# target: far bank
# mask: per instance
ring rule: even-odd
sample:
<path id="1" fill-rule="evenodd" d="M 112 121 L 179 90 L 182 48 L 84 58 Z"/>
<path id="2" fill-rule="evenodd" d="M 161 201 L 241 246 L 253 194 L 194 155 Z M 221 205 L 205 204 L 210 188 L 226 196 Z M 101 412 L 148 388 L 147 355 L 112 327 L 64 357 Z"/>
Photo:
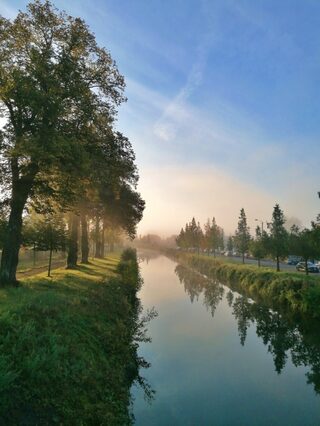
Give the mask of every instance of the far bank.
<path id="1" fill-rule="evenodd" d="M 185 253 L 174 250 L 170 250 L 166 252 L 177 261 L 197 270 L 211 278 L 215 278 L 235 290 L 240 290 L 254 298 L 263 298 L 265 301 L 274 305 L 284 306 L 294 311 L 314 317 L 320 318 L 320 282 L 318 278 L 294 272 L 277 272 L 269 268 L 259 267 L 254 265 L 236 264 L 231 262 L 218 260 L 204 255 L 200 255 Z"/>

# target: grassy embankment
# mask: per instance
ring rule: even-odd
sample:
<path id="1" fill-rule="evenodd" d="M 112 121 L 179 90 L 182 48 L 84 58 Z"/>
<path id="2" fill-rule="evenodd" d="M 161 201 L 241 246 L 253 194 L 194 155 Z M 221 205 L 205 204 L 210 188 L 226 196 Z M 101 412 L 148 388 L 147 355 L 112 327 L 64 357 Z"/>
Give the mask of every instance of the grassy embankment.
<path id="1" fill-rule="evenodd" d="M 45 273 L 24 279 L 20 288 L 6 288 L 0 290 L 0 424 L 11 425 L 50 425 L 54 424 L 99 425 L 120 425 L 131 424 L 128 409 L 130 401 L 130 386 L 138 374 L 138 364 L 134 339 L 139 308 L 136 292 L 141 284 L 135 255 L 132 251 L 121 256 L 116 255 L 81 266 L 76 270 L 55 269 L 52 273 L 52 278 L 47 278 Z"/>
<path id="2" fill-rule="evenodd" d="M 235 290 L 240 290 L 254 298 L 262 298 L 274 306 L 279 305 L 288 307 L 294 311 L 320 318 L 320 282 L 317 277 L 309 276 L 300 273 L 290 272 L 277 272 L 269 268 L 246 264 L 238 264 L 225 260 L 223 261 L 202 255 L 197 255 L 171 251 L 170 255 L 173 254 L 176 260 L 189 266 L 212 278 L 215 278 Z"/>

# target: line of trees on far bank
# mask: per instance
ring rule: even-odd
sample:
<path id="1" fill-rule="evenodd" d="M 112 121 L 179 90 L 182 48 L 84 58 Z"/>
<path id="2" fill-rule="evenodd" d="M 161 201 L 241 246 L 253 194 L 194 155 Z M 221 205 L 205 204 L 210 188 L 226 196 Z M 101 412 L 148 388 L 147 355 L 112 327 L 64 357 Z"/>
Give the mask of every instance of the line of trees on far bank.
<path id="1" fill-rule="evenodd" d="M 243 208 L 240 211 L 237 228 L 234 235 L 229 236 L 226 242 L 225 240 L 223 228 L 217 225 L 215 218 L 208 220 L 202 229 L 201 225 L 194 218 L 182 228 L 176 239 L 177 246 L 182 249 L 200 252 L 213 253 L 214 257 L 218 253 L 222 253 L 225 249 L 231 253 L 237 253 L 242 256 L 242 262 L 245 263 L 245 257 L 250 253 L 253 257 L 257 259 L 259 267 L 261 259 L 268 257 L 275 259 L 276 263 L 277 271 L 280 271 L 280 261 L 285 259 L 290 254 L 298 256 L 305 262 L 305 270 L 308 275 L 308 261 L 314 259 L 320 258 L 320 214 L 315 222 L 312 222 L 310 229 L 306 228 L 301 229 L 296 225 L 292 225 L 289 231 L 285 228 L 286 219 L 284 213 L 277 203 L 274 207 L 271 220 L 267 224 L 267 229 L 263 229 L 259 225 L 256 227 L 254 236 L 251 235 L 247 220 L 246 214 Z"/>

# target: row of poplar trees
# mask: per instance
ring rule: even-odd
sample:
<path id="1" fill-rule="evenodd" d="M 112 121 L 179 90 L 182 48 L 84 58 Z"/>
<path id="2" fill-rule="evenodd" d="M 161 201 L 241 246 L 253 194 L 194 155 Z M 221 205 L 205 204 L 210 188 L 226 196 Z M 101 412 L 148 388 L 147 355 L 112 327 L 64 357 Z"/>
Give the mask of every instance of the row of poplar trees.
<path id="1" fill-rule="evenodd" d="M 64 212 L 68 219 L 68 268 L 77 265 L 79 232 L 81 226 L 82 261 L 88 261 L 88 219 L 94 224 L 97 245 L 103 245 L 104 232 L 107 226 L 121 226 L 131 238 L 135 233 L 135 228 L 142 216 L 144 203 L 136 189 L 138 178 L 134 152 L 129 140 L 121 133 L 115 130 L 114 125 L 118 106 L 126 100 L 124 96 L 125 82 L 110 54 L 105 48 L 100 47 L 84 21 L 59 11 L 48 1 L 42 2 L 37 0 L 27 5 L 26 12 L 19 12 L 13 21 L 0 17 L 0 113 L 5 123 L 0 132 L 0 163 L 1 211 L 5 226 L 0 230 L 3 234 L 3 246 L 0 271 L 0 285 L 16 283 L 16 273 L 24 218 L 30 209 L 46 216 Z"/>
<path id="2" fill-rule="evenodd" d="M 271 221 L 266 223 L 267 229 L 263 229 L 263 225 L 256 227 L 254 237 L 251 236 L 245 211 L 242 207 L 240 211 L 237 228 L 234 235 L 230 236 L 227 241 L 226 246 L 227 250 L 233 252 L 235 249 L 242 257 L 242 262 L 244 263 L 246 254 L 251 253 L 257 260 L 260 267 L 260 260 L 265 257 L 269 257 L 275 260 L 277 271 L 280 271 L 280 261 L 284 259 L 290 254 L 300 256 L 305 263 L 305 271 L 308 273 L 307 261 L 320 257 L 320 214 L 315 222 L 312 222 L 310 229 L 306 228 L 300 229 L 297 225 L 293 225 L 288 231 L 285 226 L 286 219 L 283 211 L 277 203 L 273 209 Z M 212 251 L 214 255 L 218 251 L 224 250 L 224 233 L 222 228 L 217 225 L 215 218 L 205 224 L 203 231 L 198 221 L 197 223 L 194 218 L 182 228 L 176 240 L 177 245 L 181 248 L 186 249 L 192 248 L 198 251 L 203 250 Z"/>

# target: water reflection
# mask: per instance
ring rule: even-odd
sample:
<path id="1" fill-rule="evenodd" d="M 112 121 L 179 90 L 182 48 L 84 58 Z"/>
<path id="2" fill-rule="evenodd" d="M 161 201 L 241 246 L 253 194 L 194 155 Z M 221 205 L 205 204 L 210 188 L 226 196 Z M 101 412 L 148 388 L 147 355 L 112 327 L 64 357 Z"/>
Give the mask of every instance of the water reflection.
<path id="1" fill-rule="evenodd" d="M 198 301 L 200 294 L 204 293 L 204 304 L 207 309 L 211 312 L 212 317 L 213 317 L 217 306 L 223 297 L 224 291 L 224 287 L 218 282 L 207 278 L 203 275 L 195 271 L 190 270 L 182 265 L 176 265 L 175 272 L 179 279 L 180 283 L 182 283 L 186 292 L 189 296 L 192 304 L 195 298 Z"/>
<path id="2" fill-rule="evenodd" d="M 282 372 L 289 357 L 295 367 L 302 366 L 308 367 L 310 371 L 306 373 L 307 383 L 312 384 L 316 393 L 320 393 L 320 349 L 319 322 L 308 318 L 301 318 L 287 312 L 276 312 L 267 307 L 233 291 L 215 281 L 208 279 L 204 276 L 179 264 L 174 270 L 177 275 L 191 301 L 198 300 L 202 294 L 205 305 L 213 317 L 218 305 L 224 298 L 231 309 L 233 315 L 237 322 L 238 332 L 241 345 L 245 345 L 249 328 L 254 325 L 256 334 L 262 341 L 273 358 L 275 370 L 278 374 Z"/>
<path id="3" fill-rule="evenodd" d="M 139 250 L 138 255 L 138 262 L 140 263 L 144 262 L 148 265 L 150 261 L 156 259 L 162 255 L 158 252 L 153 250 L 143 249 L 145 250 Z"/>

